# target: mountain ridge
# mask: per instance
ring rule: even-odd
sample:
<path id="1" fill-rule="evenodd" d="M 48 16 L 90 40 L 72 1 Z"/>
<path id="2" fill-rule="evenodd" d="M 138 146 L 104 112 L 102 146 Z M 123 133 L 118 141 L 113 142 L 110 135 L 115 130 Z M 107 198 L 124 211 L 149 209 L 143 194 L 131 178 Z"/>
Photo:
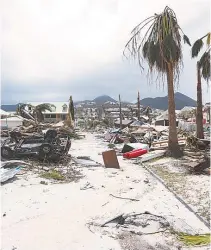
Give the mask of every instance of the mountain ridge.
<path id="1" fill-rule="evenodd" d="M 156 109 L 167 110 L 168 108 L 168 96 L 163 96 L 165 97 L 158 97 L 152 98 L 150 97 L 141 99 L 140 103 L 144 106 L 149 106 Z M 179 92 L 175 92 L 175 102 L 176 110 L 179 110 L 186 106 L 191 106 L 196 107 L 196 101 L 189 97 Z M 75 104 L 86 103 L 90 102 L 94 102 L 99 106 L 105 103 L 106 102 L 112 102 L 117 103 L 118 101 L 107 95 L 101 95 L 91 100 L 77 101 L 73 103 Z M 17 104 L 15 105 L 6 105 L 2 104 L 1 107 L 4 111 L 8 111 L 8 112 L 16 110 Z M 131 103 L 126 101 L 122 101 L 122 103 L 131 104 L 133 103 Z"/>
<path id="2" fill-rule="evenodd" d="M 168 109 L 168 96 L 163 96 L 165 97 L 145 98 L 140 101 L 142 106 L 149 106 L 152 108 L 154 108 L 164 110 Z M 175 106 L 176 110 L 180 110 L 186 106 L 196 107 L 196 101 L 189 97 L 179 92 L 176 92 L 175 95 Z"/>

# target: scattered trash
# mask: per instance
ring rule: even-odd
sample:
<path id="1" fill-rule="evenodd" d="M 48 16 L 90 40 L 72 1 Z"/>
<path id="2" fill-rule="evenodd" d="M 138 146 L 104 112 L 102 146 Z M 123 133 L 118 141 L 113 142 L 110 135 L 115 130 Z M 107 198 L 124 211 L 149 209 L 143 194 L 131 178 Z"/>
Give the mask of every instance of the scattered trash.
<path id="1" fill-rule="evenodd" d="M 21 167 L 18 167 L 14 169 L 8 169 L 0 168 L 1 179 L 1 183 L 3 183 L 9 180 L 10 179 L 12 179 L 21 169 Z"/>
<path id="2" fill-rule="evenodd" d="M 152 234 L 157 233 L 163 232 L 170 228 L 170 224 L 169 223 L 166 219 L 165 217 L 153 214 L 147 211 L 146 211 L 142 213 L 140 213 L 122 214 L 115 217 L 111 219 L 100 225 L 101 227 L 105 227 L 107 225 L 111 223 L 115 223 L 117 227 L 117 225 L 122 226 L 122 229 L 132 232 L 138 235 Z M 141 232 L 140 230 L 145 228 L 150 225 L 150 221 L 158 224 L 153 228 L 157 229 L 156 231 L 152 232 Z M 124 226 L 127 225 L 126 227 Z"/>
<path id="3" fill-rule="evenodd" d="M 149 153 L 141 157 L 141 163 L 149 161 L 160 157 L 164 156 L 166 151 L 164 150 L 160 151 L 159 152 L 157 151 L 147 152 Z"/>
<path id="4" fill-rule="evenodd" d="M 120 168 L 118 160 L 116 154 L 115 150 L 108 150 L 110 151 L 106 151 L 102 153 L 103 158 L 105 167 L 108 168 L 115 168 L 119 169 Z"/>
<path id="5" fill-rule="evenodd" d="M 40 184 L 47 185 L 48 185 L 48 182 L 44 181 L 40 181 Z"/>
<path id="6" fill-rule="evenodd" d="M 2 161 L 1 164 L 1 168 L 12 168 L 20 166 L 20 165 L 25 166 L 30 166 L 28 167 L 32 166 L 32 164 L 28 162 L 24 161 L 16 160 L 10 160 L 8 161 Z"/>
<path id="7" fill-rule="evenodd" d="M 78 157 L 76 158 L 72 158 L 73 161 L 77 164 L 84 166 L 96 167 L 102 165 L 92 160 L 88 157 Z"/>
<path id="8" fill-rule="evenodd" d="M 121 199 L 129 200 L 134 201 L 140 201 L 140 200 L 132 198 L 128 198 L 112 195 L 114 194 L 110 194 L 110 196 Z"/>
<path id="9" fill-rule="evenodd" d="M 85 190 L 95 188 L 88 182 L 84 185 L 85 186 L 79 189 L 81 190 Z"/>
<path id="10" fill-rule="evenodd" d="M 149 183 L 149 181 L 150 180 L 146 179 L 145 178 L 144 183 L 148 184 L 146 183 Z"/>
<path id="11" fill-rule="evenodd" d="M 138 157 L 143 155 L 147 153 L 148 152 L 147 149 L 136 149 L 138 150 L 134 150 L 130 152 L 126 153 L 123 154 L 123 157 L 129 159 Z"/>
<path id="12" fill-rule="evenodd" d="M 129 144 L 125 144 L 121 152 L 124 153 L 130 152 L 131 151 L 135 149 L 133 147 L 128 145 Z"/>

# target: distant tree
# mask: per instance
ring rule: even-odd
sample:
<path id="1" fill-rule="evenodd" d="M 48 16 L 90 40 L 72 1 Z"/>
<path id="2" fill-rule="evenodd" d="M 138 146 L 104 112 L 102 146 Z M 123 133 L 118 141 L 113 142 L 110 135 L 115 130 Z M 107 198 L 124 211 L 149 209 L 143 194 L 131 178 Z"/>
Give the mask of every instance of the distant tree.
<path id="1" fill-rule="evenodd" d="M 140 94 L 138 90 L 137 104 L 138 107 L 136 108 L 138 108 L 137 115 L 138 120 L 140 121 Z"/>
<path id="2" fill-rule="evenodd" d="M 204 42 L 202 41 L 206 38 L 207 47 L 205 51 L 201 57 L 199 61 L 197 61 L 197 108 L 196 117 L 197 133 L 197 137 L 201 139 L 205 138 L 204 137 L 203 126 L 203 117 L 202 106 L 203 108 L 202 101 L 202 89 L 201 78 L 202 78 L 207 81 L 207 83 L 210 81 L 211 77 L 210 66 L 211 68 L 210 61 L 210 52 L 211 48 L 210 44 L 211 34 L 210 32 L 206 34 L 206 35 L 199 39 L 193 44 L 192 49 L 192 58 L 193 58 L 197 57 L 203 47 Z"/>
<path id="3" fill-rule="evenodd" d="M 25 114 L 26 108 L 30 111 L 29 112 L 34 118 L 36 122 L 40 122 L 44 121 L 44 117 L 43 112 L 47 110 L 51 112 L 53 107 L 55 107 L 55 106 L 49 103 L 43 103 L 36 106 L 30 105 L 32 104 L 19 103 L 16 111 L 17 113 L 18 114 L 25 118 L 29 118 L 28 117 L 26 113 Z"/>
<path id="4" fill-rule="evenodd" d="M 48 111 L 52 112 L 52 108 L 55 107 L 55 106 L 49 103 L 44 103 L 40 104 L 36 106 L 32 106 L 33 111 L 32 113 L 34 117 L 37 122 L 41 122 L 44 121 L 44 117 L 43 112 Z"/>
<path id="5" fill-rule="evenodd" d="M 71 119 L 74 121 L 75 120 L 75 116 L 74 107 L 72 96 L 70 96 L 69 101 L 69 115 L 71 115 Z"/>

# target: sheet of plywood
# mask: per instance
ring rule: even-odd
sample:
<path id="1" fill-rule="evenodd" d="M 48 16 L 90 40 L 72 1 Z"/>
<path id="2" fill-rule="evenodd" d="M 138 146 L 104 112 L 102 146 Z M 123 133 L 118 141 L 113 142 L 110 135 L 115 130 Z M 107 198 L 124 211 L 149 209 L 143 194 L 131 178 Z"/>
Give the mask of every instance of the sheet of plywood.
<path id="1" fill-rule="evenodd" d="M 102 153 L 103 158 L 105 167 L 108 168 L 118 168 L 118 169 L 120 168 L 116 153 L 116 151 L 114 150 L 108 150 L 110 151 L 106 151 Z"/>

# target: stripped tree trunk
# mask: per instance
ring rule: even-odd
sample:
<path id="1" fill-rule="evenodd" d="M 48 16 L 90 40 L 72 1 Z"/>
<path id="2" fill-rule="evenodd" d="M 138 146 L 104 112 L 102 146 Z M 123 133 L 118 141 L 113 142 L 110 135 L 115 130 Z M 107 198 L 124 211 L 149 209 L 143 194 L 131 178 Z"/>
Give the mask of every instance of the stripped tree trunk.
<path id="1" fill-rule="evenodd" d="M 207 114 L 207 118 L 209 125 L 211 123 L 210 118 L 211 114 L 210 116 L 210 107 L 208 107 Z"/>
<path id="2" fill-rule="evenodd" d="M 119 105 L 120 119 L 120 129 L 122 129 L 122 115 L 121 102 L 121 98 L 119 93 Z"/>
<path id="3" fill-rule="evenodd" d="M 137 103 L 138 107 L 138 113 L 137 116 L 139 122 L 140 120 L 140 95 L 138 90 L 138 93 Z"/>
<path id="4" fill-rule="evenodd" d="M 67 124 L 69 127 L 73 127 L 73 123 L 72 112 L 72 104 L 73 104 L 72 100 L 72 96 L 70 96 L 69 101 L 68 109 L 67 120 Z"/>
<path id="5" fill-rule="evenodd" d="M 176 157 L 181 155 L 181 153 L 178 142 L 177 134 L 176 121 L 175 108 L 174 91 L 173 72 L 173 68 L 171 64 L 168 64 L 167 80 L 168 90 L 168 110 L 169 126 L 169 130 L 168 147 L 169 151 L 172 156 Z"/>
<path id="6" fill-rule="evenodd" d="M 201 139 L 204 139 L 203 126 L 203 120 L 202 103 L 202 94 L 201 79 L 200 66 L 198 61 L 197 63 L 197 104 L 196 121 L 197 133 L 197 137 Z"/>

